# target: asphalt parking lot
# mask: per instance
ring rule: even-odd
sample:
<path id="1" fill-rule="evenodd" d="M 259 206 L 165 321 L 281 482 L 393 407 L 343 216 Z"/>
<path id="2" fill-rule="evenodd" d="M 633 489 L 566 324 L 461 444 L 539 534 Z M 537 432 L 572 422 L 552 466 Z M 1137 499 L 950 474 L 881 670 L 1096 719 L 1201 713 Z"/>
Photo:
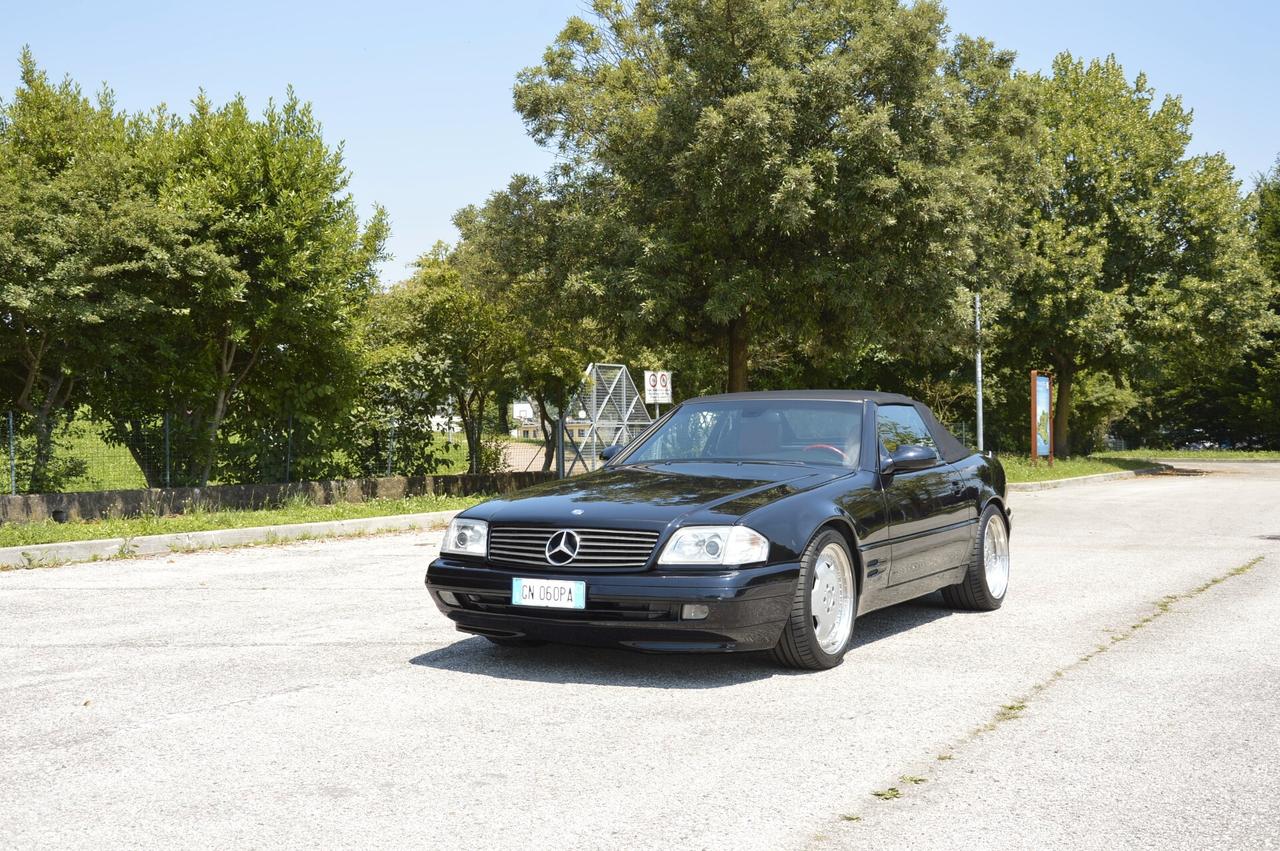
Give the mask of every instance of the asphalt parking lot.
<path id="1" fill-rule="evenodd" d="M 578 648 L 502 649 L 457 633 L 429 604 L 421 580 L 440 533 L 404 534 L 0 573 L 0 844 L 8 847 L 195 846 L 532 848 L 670 846 L 697 848 L 878 847 L 1277 847 L 1280 835 L 1280 464 L 1212 465 L 1210 475 L 1165 475 L 1014 495 L 1013 579 L 1006 607 L 993 614 L 952 613 L 935 597 L 865 616 L 856 623 L 856 646 L 842 667 L 818 675 L 786 672 L 760 657 L 656 657 Z"/>

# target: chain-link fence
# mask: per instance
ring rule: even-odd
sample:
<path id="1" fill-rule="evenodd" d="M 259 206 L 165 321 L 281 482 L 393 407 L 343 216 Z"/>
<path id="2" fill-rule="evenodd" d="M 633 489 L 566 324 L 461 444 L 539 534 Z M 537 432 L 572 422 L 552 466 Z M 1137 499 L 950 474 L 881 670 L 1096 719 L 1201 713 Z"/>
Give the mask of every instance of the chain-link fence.
<path id="1" fill-rule="evenodd" d="M 3 477 L 0 484 L 1 493 L 45 493 L 159 488 L 211 484 L 279 483 L 403 475 L 466 473 L 469 466 L 464 435 L 449 422 L 437 430 L 406 427 L 393 417 L 381 423 L 335 424 L 290 416 L 247 427 L 242 423 L 210 440 L 207 434 L 177 413 L 140 416 L 108 424 L 81 416 L 53 423 L 37 423 L 34 417 L 18 410 L 0 412 L 0 429 L 3 433 Z M 542 468 L 519 455 L 504 464 L 500 448 L 484 472 Z"/>
<path id="2" fill-rule="evenodd" d="M 380 420 L 340 425 L 290 416 L 230 428 L 212 441 L 179 414 L 155 414 L 103 424 L 84 415 L 49 426 L 44 441 L 31 415 L 7 410 L 0 421 L 4 434 L 4 472 L 0 493 L 60 493 L 227 484 L 269 484 L 388 476 L 465 473 L 471 468 L 466 438 L 456 418 L 436 415 L 426 426 L 407 417 L 385 416 Z M 539 427 L 525 437 L 518 427 L 513 435 L 486 434 L 481 441 L 479 465 L 481 473 L 558 471 L 557 447 L 564 446 L 566 476 L 596 469 L 603 462 L 587 448 L 601 427 L 577 418 L 564 424 L 562 444 L 552 432 L 549 451 Z"/>

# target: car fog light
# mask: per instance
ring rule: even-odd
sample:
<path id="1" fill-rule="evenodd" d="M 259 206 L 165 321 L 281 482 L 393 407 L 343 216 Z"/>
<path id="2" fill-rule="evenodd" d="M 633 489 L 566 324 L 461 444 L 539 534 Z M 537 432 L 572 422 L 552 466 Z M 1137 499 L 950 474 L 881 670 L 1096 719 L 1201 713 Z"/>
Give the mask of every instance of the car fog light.
<path id="1" fill-rule="evenodd" d="M 447 605 L 452 606 L 459 606 L 459 600 L 453 592 L 447 591 L 440 591 L 439 594 L 440 599 Z"/>
<path id="2" fill-rule="evenodd" d="M 707 618 L 709 614 L 709 606 L 704 604 L 684 604 L 682 607 L 682 618 L 686 620 L 699 620 Z"/>

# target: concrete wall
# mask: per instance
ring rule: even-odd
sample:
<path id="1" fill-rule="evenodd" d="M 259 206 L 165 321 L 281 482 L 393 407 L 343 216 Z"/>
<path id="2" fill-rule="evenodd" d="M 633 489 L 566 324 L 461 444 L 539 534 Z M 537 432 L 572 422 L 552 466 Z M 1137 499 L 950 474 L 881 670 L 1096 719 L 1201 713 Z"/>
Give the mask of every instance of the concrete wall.
<path id="1" fill-rule="evenodd" d="M 506 493 L 554 478 L 554 473 L 531 471 L 472 476 L 456 475 L 397 477 L 258 485 L 223 485 L 194 488 L 145 489 L 74 493 L 0 496 L 0 522 L 27 522 L 55 518 L 69 520 L 135 516 L 142 514 L 178 514 L 195 504 L 211 510 L 272 507 L 294 497 L 305 497 L 318 504 L 399 498 L 432 494 L 457 496 Z"/>

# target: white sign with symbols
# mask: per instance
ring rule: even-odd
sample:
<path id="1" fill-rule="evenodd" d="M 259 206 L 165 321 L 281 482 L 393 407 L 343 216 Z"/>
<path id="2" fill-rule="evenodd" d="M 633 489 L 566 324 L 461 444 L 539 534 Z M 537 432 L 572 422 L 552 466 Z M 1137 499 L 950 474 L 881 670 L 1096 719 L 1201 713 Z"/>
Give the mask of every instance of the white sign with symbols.
<path id="1" fill-rule="evenodd" d="M 672 400 L 671 371 L 645 371 L 644 376 L 645 402 L 649 404 L 670 404 Z"/>

